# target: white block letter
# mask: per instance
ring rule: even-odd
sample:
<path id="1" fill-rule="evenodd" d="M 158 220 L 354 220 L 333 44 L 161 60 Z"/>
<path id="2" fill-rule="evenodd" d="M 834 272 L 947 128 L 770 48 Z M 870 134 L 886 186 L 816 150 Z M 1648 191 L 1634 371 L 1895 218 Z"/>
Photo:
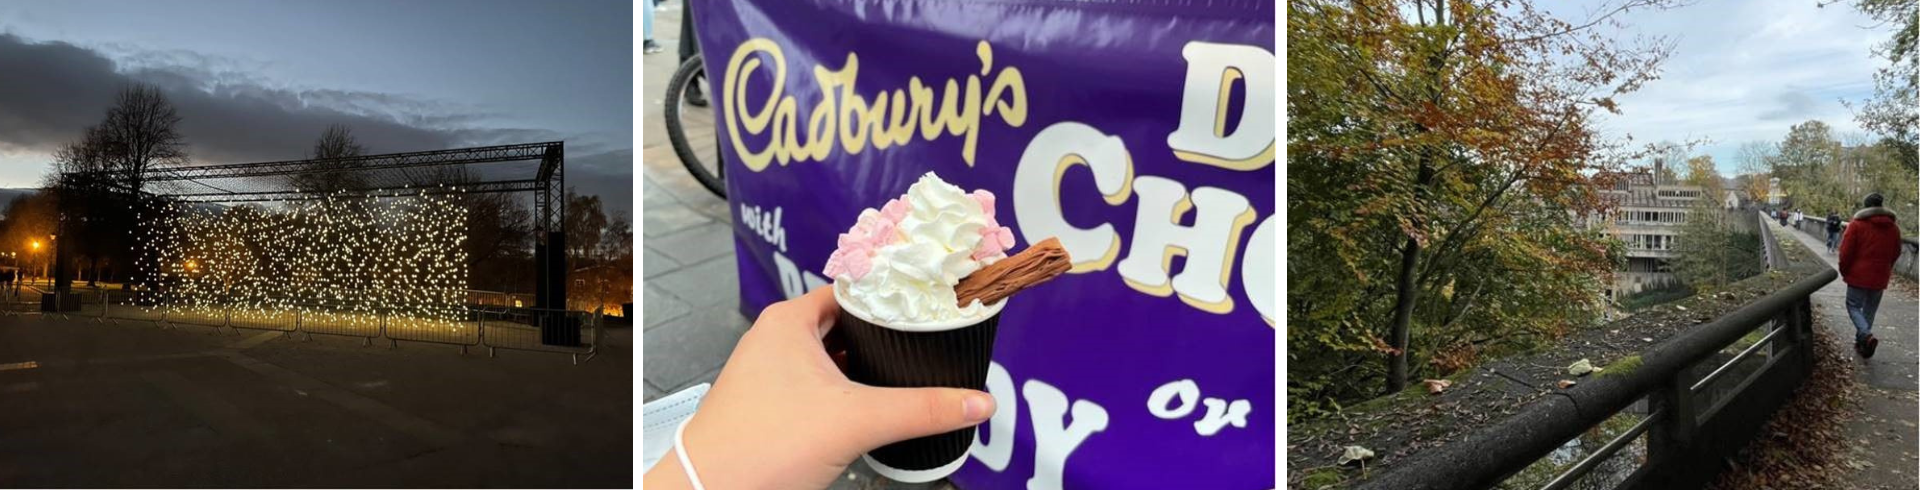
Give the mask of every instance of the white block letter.
<path id="1" fill-rule="evenodd" d="M 1085 400 L 1074 401 L 1071 406 L 1072 421 L 1063 428 L 1063 417 L 1068 409 L 1068 399 L 1060 390 L 1038 380 L 1029 380 L 1023 386 L 1023 396 L 1028 403 L 1034 429 L 1036 446 L 1034 476 L 1028 480 L 1027 490 L 1055 490 L 1063 488 L 1062 476 L 1067 457 L 1089 436 L 1106 428 L 1108 423 L 1108 414 L 1101 406 Z"/>
<path id="2" fill-rule="evenodd" d="M 1148 398 L 1147 405 L 1149 412 L 1158 418 L 1171 420 L 1183 417 L 1191 413 L 1198 405 L 1197 400 L 1200 394 L 1197 383 L 1190 379 L 1184 379 L 1164 384 L 1154 390 Z M 1168 408 L 1168 404 L 1177 398 L 1182 403 L 1178 408 Z"/>
<path id="3" fill-rule="evenodd" d="M 1274 162 L 1277 133 L 1273 113 L 1267 109 L 1273 107 L 1276 87 L 1273 76 L 1275 56 L 1261 47 L 1241 45 L 1189 42 L 1181 51 L 1188 64 L 1179 124 L 1166 140 L 1178 159 L 1238 170 L 1256 170 Z M 1246 98 L 1238 122 L 1232 134 L 1226 134 L 1230 89 L 1236 80 L 1244 80 Z"/>
<path id="4" fill-rule="evenodd" d="M 1217 433 L 1230 423 L 1235 427 L 1245 428 L 1246 422 L 1245 417 L 1252 407 L 1247 400 L 1236 400 L 1229 404 L 1224 400 L 1216 398 L 1207 398 L 1202 402 L 1208 407 L 1207 414 L 1194 423 L 1195 431 L 1202 436 L 1210 436 Z"/>
<path id="5" fill-rule="evenodd" d="M 1165 297 L 1177 291 L 1183 302 L 1205 311 L 1224 314 L 1232 310 L 1233 302 L 1226 290 L 1241 233 L 1253 220 L 1254 214 L 1247 199 L 1237 193 L 1210 187 L 1196 188 L 1190 197 L 1181 183 L 1161 177 L 1142 176 L 1135 179 L 1134 186 L 1139 196 L 1133 240 L 1127 257 L 1119 262 L 1117 271 L 1128 285 L 1144 293 Z M 1180 274 L 1169 279 L 1171 262 L 1174 255 L 1185 255 L 1187 259 Z M 1189 209 L 1198 209 L 1192 226 L 1181 225 L 1182 218 Z"/>
<path id="6" fill-rule="evenodd" d="M 973 457 L 984 465 L 996 472 L 1003 471 L 1007 466 L 1012 458 L 1015 430 L 1018 423 L 1018 413 L 1019 395 L 1015 392 L 1014 385 L 1008 372 L 999 364 L 990 362 L 986 380 L 986 388 L 996 401 L 996 410 L 987 424 L 986 430 L 975 430 L 975 437 L 970 452 Z M 991 432 L 987 443 L 980 442 L 982 432 Z"/>
<path id="7" fill-rule="evenodd" d="M 1276 214 L 1267 218 L 1255 230 L 1250 239 L 1245 256 L 1242 260 L 1241 279 L 1244 289 L 1254 309 L 1269 323 L 1270 327 L 1275 327 L 1277 293 L 1274 269 L 1278 243 L 1275 236 L 1276 231 L 1275 220 Z"/>
<path id="8" fill-rule="evenodd" d="M 1121 240 L 1110 223 L 1084 229 L 1076 227 L 1066 221 L 1061 212 L 1059 182 L 1073 165 L 1085 165 L 1091 172 L 1096 188 L 1110 205 L 1117 205 L 1129 199 L 1133 174 L 1129 155 L 1122 140 L 1081 123 L 1062 122 L 1048 126 L 1033 138 L 1024 152 L 1017 167 L 1013 187 L 1014 210 L 1023 240 L 1029 245 L 1040 239 L 1056 236 L 1074 260 L 1072 273 L 1107 269 L 1117 255 Z"/>

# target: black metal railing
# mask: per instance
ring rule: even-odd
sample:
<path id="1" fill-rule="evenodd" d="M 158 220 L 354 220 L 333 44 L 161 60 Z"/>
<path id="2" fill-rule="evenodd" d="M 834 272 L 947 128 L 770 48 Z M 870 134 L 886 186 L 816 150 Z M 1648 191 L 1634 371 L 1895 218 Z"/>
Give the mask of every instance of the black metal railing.
<path id="1" fill-rule="evenodd" d="M 1639 364 L 1609 369 L 1570 388 L 1550 392 L 1500 422 L 1467 434 L 1465 438 L 1415 455 L 1358 487 L 1367 489 L 1422 490 L 1504 488 L 1541 488 L 1551 490 L 1574 488 L 1700 488 L 1717 475 L 1716 469 L 1754 438 L 1761 426 L 1811 374 L 1813 360 L 1810 294 L 1837 278 L 1837 273 L 1830 269 L 1813 274 L 1708 322 L 1693 327 L 1641 353 Z M 1540 481 L 1508 481 L 1548 459 L 1571 459 L 1555 453 L 1584 436 L 1601 435 L 1608 442 L 1577 460 L 1545 465 L 1550 475 Z M 1766 225 L 1760 228 L 1770 262 L 1784 260 L 1778 241 Z M 1610 434 L 1598 429 L 1618 415 L 1643 417 L 1626 429 Z M 1613 458 L 1629 447 L 1645 447 L 1644 458 L 1625 458 L 1625 469 Z"/>

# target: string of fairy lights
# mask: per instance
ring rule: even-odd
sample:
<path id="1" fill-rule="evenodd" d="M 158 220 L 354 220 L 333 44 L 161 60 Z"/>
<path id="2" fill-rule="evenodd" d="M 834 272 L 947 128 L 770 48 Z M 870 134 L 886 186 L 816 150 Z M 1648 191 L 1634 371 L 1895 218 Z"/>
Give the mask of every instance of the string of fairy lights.
<path id="1" fill-rule="evenodd" d="M 351 328 L 377 328 L 382 320 L 404 319 L 408 328 L 448 332 L 472 328 L 461 323 L 469 273 L 464 243 L 467 237 L 467 209 L 456 201 L 459 188 L 446 192 L 401 196 L 402 189 L 388 194 L 362 195 L 336 192 L 320 198 L 269 207 L 255 204 L 225 207 L 183 202 L 165 202 L 150 212 L 156 216 L 139 216 L 142 227 L 140 267 L 149 277 L 154 306 L 175 315 L 222 315 L 261 318 L 299 313 L 312 322 Z"/>

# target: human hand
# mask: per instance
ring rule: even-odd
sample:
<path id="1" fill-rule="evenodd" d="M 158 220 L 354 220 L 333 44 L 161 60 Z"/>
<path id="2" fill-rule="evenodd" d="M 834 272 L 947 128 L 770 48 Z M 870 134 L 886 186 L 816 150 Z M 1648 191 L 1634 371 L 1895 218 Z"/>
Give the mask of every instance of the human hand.
<path id="1" fill-rule="evenodd" d="M 836 366 L 823 341 L 833 325 L 838 309 L 830 287 L 820 287 L 801 297 L 769 306 L 742 337 L 684 433 L 683 444 L 704 487 L 717 490 L 774 488 L 825 489 L 861 454 L 889 443 L 975 426 L 987 420 L 996 410 L 992 396 L 980 391 L 951 388 L 879 388 L 852 382 Z M 678 462 L 677 447 L 644 477 L 647 488 L 691 488 Z"/>

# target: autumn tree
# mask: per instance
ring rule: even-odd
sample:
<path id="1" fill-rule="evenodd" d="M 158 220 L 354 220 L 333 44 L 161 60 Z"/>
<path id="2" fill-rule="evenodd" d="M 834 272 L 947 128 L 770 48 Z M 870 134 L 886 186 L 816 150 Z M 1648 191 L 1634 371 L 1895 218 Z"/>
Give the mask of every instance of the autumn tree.
<path id="1" fill-rule="evenodd" d="M 1413 1 L 1290 1 L 1288 24 L 1289 210 L 1289 400 L 1298 415 L 1337 400 L 1365 396 L 1355 379 L 1381 380 L 1388 391 L 1400 391 L 1419 368 L 1413 359 L 1425 355 L 1439 370 L 1456 369 L 1481 352 L 1501 352 L 1562 334 L 1595 318 L 1603 279 L 1617 260 L 1617 243 L 1580 221 L 1604 207 L 1592 175 L 1626 158 L 1619 146 L 1600 141 L 1589 121 L 1595 110 L 1618 111 L 1615 98 L 1646 83 L 1672 47 L 1661 40 L 1627 47 L 1599 33 L 1624 12 L 1667 6 L 1662 0 L 1627 0 L 1578 21 L 1556 19 L 1525 2 Z"/>
<path id="2" fill-rule="evenodd" d="M 1674 245 L 1676 256 L 1671 265 L 1677 277 L 1698 291 L 1711 291 L 1757 273 L 1764 268 L 1757 254 L 1757 235 L 1738 231 L 1729 220 L 1749 218 L 1746 211 L 1726 211 L 1714 197 L 1725 193 L 1712 156 L 1704 155 L 1685 159 L 1686 174 L 1683 183 L 1700 188 L 1704 195 L 1689 208 Z"/>
<path id="3" fill-rule="evenodd" d="M 1920 172 L 1907 162 L 1904 145 L 1891 137 L 1875 139 L 1861 134 L 1835 135 L 1826 123 L 1813 120 L 1792 127 L 1784 140 L 1778 143 L 1779 153 L 1769 160 L 1773 174 L 1793 200 L 1794 207 L 1816 215 L 1834 212 L 1845 218 L 1858 208 L 1864 195 L 1877 192 L 1883 195 L 1887 207 L 1904 216 L 1911 216 L 1920 209 L 1916 202 L 1920 195 Z M 1913 220 L 1898 221 L 1908 233 L 1914 233 Z"/>
<path id="4" fill-rule="evenodd" d="M 1803 196 L 1825 193 L 1832 190 L 1825 187 L 1829 182 L 1823 174 L 1832 163 L 1838 161 L 1841 151 L 1841 144 L 1835 137 L 1830 126 L 1820 120 L 1810 120 L 1791 127 L 1785 139 L 1777 145 L 1777 152 L 1769 161 L 1772 176 L 1780 178 L 1781 191 L 1799 203 Z"/>
<path id="5" fill-rule="evenodd" d="M 16 195 L 7 203 L 4 224 L 0 229 L 0 251 L 8 254 L 5 265 L 19 266 L 22 273 L 39 274 L 45 261 L 52 259 L 50 250 L 45 247 L 47 243 L 46 237 L 54 233 L 59 211 L 53 193 L 42 193 Z M 36 249 L 29 244 L 39 242 L 43 248 Z"/>
<path id="6" fill-rule="evenodd" d="M 1878 69 L 1875 75 L 1875 96 L 1857 105 L 1856 118 L 1863 127 L 1893 140 L 1886 146 L 1910 156 L 1920 141 L 1920 71 L 1920 48 L 1920 0 L 1852 0 L 1854 7 L 1883 24 L 1898 25 L 1890 39 L 1874 47 L 1874 54 L 1887 60 L 1888 64 Z M 1914 168 L 1913 159 L 1908 157 L 1905 163 L 1910 170 Z M 1827 1 L 1822 6 L 1835 2 Z"/>
<path id="7" fill-rule="evenodd" d="M 1775 154 L 1775 148 L 1772 143 L 1760 141 L 1753 141 L 1742 144 L 1737 151 L 1739 170 L 1743 175 L 1748 177 L 1744 190 L 1751 201 L 1758 203 L 1767 203 L 1772 191 L 1771 184 L 1772 160 Z"/>
<path id="8" fill-rule="evenodd" d="M 580 303 L 579 309 L 590 311 L 603 306 L 614 307 L 632 300 L 632 234 L 630 222 L 622 215 L 609 215 L 605 210 L 603 201 L 597 196 L 574 194 L 571 190 L 567 193 L 566 212 L 563 228 L 565 232 L 567 253 L 571 262 L 570 281 L 583 287 L 570 292 L 577 296 L 572 302 Z"/>

